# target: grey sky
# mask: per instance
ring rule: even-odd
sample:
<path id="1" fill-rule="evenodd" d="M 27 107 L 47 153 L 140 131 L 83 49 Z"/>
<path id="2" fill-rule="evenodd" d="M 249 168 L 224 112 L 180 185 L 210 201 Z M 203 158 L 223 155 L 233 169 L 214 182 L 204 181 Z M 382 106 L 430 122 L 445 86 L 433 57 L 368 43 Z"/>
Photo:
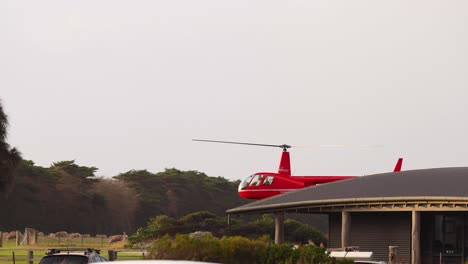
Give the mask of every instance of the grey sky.
<path id="1" fill-rule="evenodd" d="M 45 167 L 58 160 L 76 159 L 79 164 L 99 167 L 99 175 L 109 176 L 132 169 L 146 169 L 156 172 L 168 167 L 198 170 L 214 176 L 238 179 L 257 171 L 276 171 L 281 150 L 255 147 L 191 142 L 191 138 L 202 138 L 275 144 L 382 144 L 384 148 L 326 148 L 292 149 L 292 171 L 299 175 L 365 174 L 390 171 L 399 156 L 405 157 L 404 169 L 452 166 L 468 166 L 468 47 L 468 1 L 348 1 L 239 1 L 115 1 L 11 1 L 0 1 L 0 96 L 11 122 L 9 142 L 20 149 L 25 157 Z"/>

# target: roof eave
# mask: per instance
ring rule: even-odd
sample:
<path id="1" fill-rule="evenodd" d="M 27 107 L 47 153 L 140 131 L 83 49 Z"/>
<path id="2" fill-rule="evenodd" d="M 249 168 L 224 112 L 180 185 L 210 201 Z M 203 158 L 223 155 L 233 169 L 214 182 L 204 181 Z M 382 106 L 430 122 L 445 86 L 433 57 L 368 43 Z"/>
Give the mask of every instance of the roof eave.
<path id="1" fill-rule="evenodd" d="M 445 203 L 459 203 L 468 204 L 468 197 L 432 196 L 409 196 L 407 197 L 383 197 L 361 198 L 347 198 L 337 199 L 313 200 L 287 203 L 283 203 L 261 206 L 243 206 L 227 210 L 226 213 L 231 214 L 242 214 L 261 213 L 295 209 L 298 208 L 305 208 L 315 206 L 333 206 L 339 204 L 341 205 L 361 203 L 378 203 L 409 202 L 422 201 L 436 203 L 436 202 Z"/>

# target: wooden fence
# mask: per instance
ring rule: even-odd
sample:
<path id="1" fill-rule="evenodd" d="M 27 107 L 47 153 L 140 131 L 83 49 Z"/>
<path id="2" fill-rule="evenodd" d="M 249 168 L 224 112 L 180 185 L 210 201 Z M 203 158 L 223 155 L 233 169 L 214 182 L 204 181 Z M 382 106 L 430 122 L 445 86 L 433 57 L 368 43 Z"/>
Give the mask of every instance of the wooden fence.
<path id="1" fill-rule="evenodd" d="M 74 237 L 54 237 L 42 235 L 30 235 L 26 236 L 18 233 L 16 239 L 8 240 L 4 237 L 0 236 L 0 248 L 9 248 L 17 246 L 24 246 L 57 247 L 112 247 L 111 238 L 105 237 L 90 237 L 86 236 Z"/>

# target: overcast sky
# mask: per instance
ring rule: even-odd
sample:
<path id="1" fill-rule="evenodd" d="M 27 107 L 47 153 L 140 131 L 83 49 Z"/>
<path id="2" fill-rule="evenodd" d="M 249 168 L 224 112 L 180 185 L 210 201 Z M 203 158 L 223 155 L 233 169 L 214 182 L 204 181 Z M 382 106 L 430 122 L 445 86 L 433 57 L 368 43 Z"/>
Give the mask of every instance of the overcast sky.
<path id="1" fill-rule="evenodd" d="M 78 164 L 99 167 L 98 175 L 111 176 L 133 169 L 147 169 L 155 173 L 171 167 L 183 170 L 199 170 L 211 176 L 239 179 L 258 171 L 277 171 L 281 149 L 192 142 L 194 138 L 276 144 L 308 145 L 331 144 L 379 144 L 381 148 L 340 148 L 320 147 L 291 149 L 293 173 L 297 175 L 361 175 L 391 171 L 398 157 L 405 158 L 403 169 L 456 166 L 468 166 L 468 0 L 413 1 L 403 0 L 381 1 L 335 1 L 323 0 L 309 1 L 197 0 L 137 1 L 97 0 L 63 1 L 2 1 L 0 5 L 0 97 L 10 120 L 9 143 L 20 149 L 24 157 L 46 167 L 55 161 L 75 159 Z"/>

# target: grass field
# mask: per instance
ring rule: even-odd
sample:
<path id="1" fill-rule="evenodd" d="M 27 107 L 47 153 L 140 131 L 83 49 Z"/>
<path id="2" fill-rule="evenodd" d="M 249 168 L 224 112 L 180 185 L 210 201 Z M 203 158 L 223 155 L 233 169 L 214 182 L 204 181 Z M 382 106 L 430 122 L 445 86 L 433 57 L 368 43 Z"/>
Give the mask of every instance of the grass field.
<path id="1" fill-rule="evenodd" d="M 50 238 L 46 236 L 39 236 L 38 238 L 37 245 L 41 247 L 46 246 L 44 247 L 58 246 L 81 247 L 106 247 L 110 246 L 109 238 L 97 238 L 93 237 L 85 238 Z"/>
<path id="2" fill-rule="evenodd" d="M 138 260 L 143 259 L 143 254 L 136 252 L 118 252 L 118 260 Z M 5 250 L 1 249 L 0 252 L 0 264 L 13 264 L 13 250 Z M 17 264 L 27 264 L 28 250 L 15 250 L 14 252 L 16 261 L 14 262 Z M 33 263 L 39 263 L 40 259 L 46 254 L 46 250 L 42 250 L 34 250 L 33 259 L 34 259 Z M 103 251 L 101 256 L 108 258 L 108 251 Z"/>
<path id="3" fill-rule="evenodd" d="M 115 243 L 111 244 L 109 238 L 98 238 L 94 237 L 84 238 L 51 238 L 47 236 L 38 236 L 37 244 L 33 246 L 39 248 L 62 247 L 86 247 L 97 248 L 95 247 L 103 248 L 107 248 L 111 247 L 113 248 L 120 247 L 124 246 L 120 243 Z M 3 240 L 3 248 L 16 248 L 15 244 L 15 240 Z"/>
<path id="4" fill-rule="evenodd" d="M 136 260 L 144 258 L 143 252 L 132 251 L 130 252 L 125 252 L 123 243 L 109 244 L 108 239 L 94 238 L 87 238 L 82 240 L 81 238 L 65 239 L 58 240 L 58 239 L 42 239 L 38 238 L 38 245 L 32 246 L 16 247 L 14 240 L 6 241 L 8 240 L 3 240 L 3 247 L 0 248 L 0 264 L 13 264 L 13 251 L 15 258 L 15 264 L 27 264 L 28 250 L 33 250 L 33 263 L 39 263 L 40 259 L 44 256 L 47 251 L 47 248 L 53 248 L 64 247 L 75 248 L 80 247 L 101 249 L 102 256 L 108 258 L 108 250 L 112 249 L 118 251 L 118 260 Z"/>
<path id="5" fill-rule="evenodd" d="M 12 264 L 13 262 L 13 252 L 10 248 L 10 250 L 6 249 L 2 249 L 1 251 L 0 249 L 0 264 Z M 15 259 L 16 259 L 15 263 L 18 264 L 27 264 L 28 251 L 24 250 L 20 250 L 22 251 L 14 251 Z M 34 263 L 39 263 L 40 260 L 44 255 L 46 251 L 42 251 L 42 252 L 38 251 L 34 251 Z"/>

